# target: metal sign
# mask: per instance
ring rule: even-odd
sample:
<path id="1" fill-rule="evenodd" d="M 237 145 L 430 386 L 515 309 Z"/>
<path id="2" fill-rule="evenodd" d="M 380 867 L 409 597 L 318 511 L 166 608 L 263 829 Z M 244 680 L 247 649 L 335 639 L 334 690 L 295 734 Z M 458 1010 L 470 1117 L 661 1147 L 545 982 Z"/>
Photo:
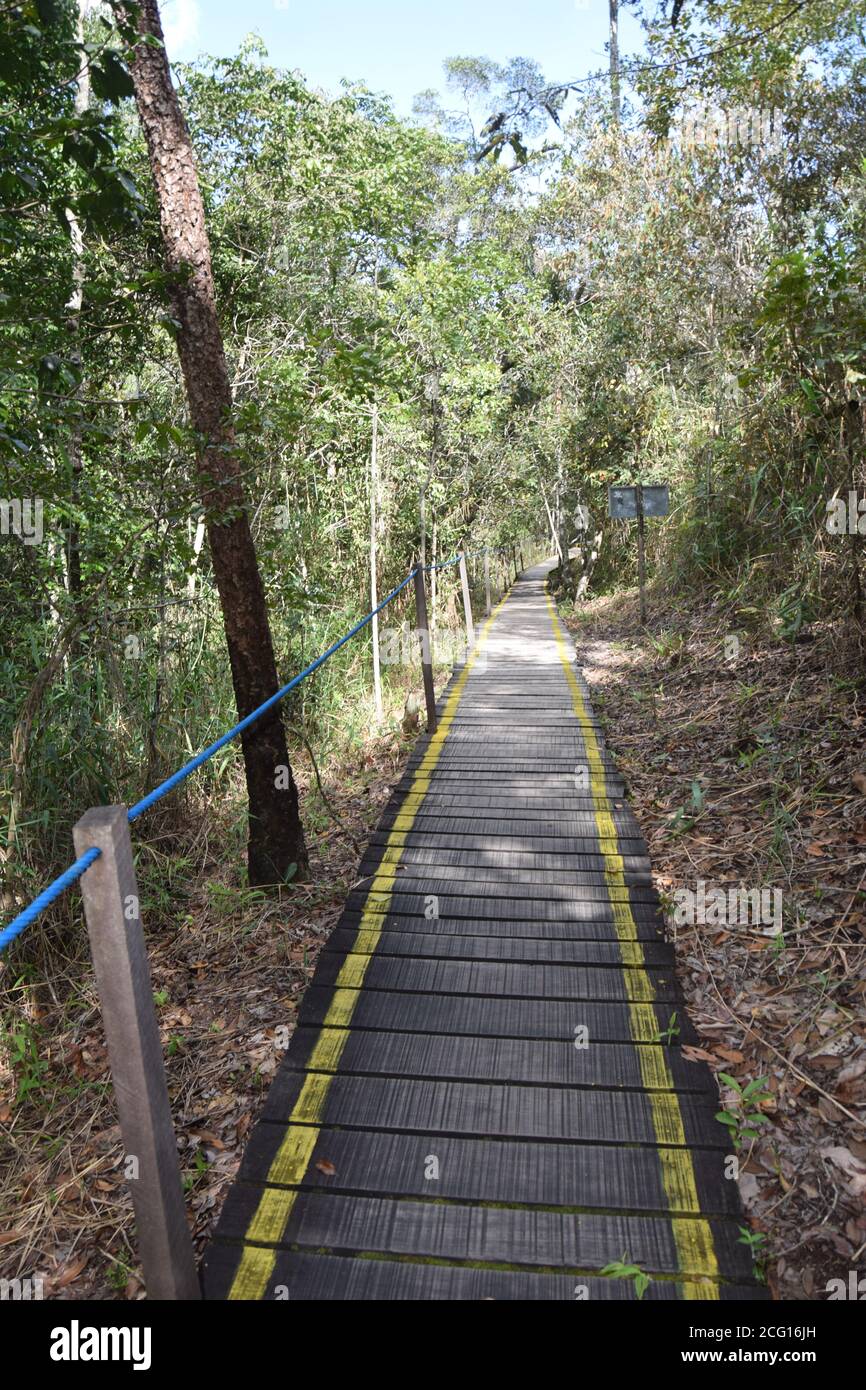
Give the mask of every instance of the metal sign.
<path id="1" fill-rule="evenodd" d="M 608 490 L 609 496 L 609 516 L 616 519 L 636 519 L 638 515 L 638 488 L 634 486 L 610 486 Z M 659 517 L 667 515 L 669 511 L 669 489 L 668 485 L 651 486 L 643 485 L 641 489 L 642 510 L 645 517 Z"/>
<path id="2" fill-rule="evenodd" d="M 650 517 L 659 517 L 667 515 L 669 510 L 669 489 L 667 485 L 647 486 L 639 484 L 634 486 L 609 486 L 609 516 L 616 519 L 638 519 L 638 563 L 640 598 L 640 619 L 642 627 L 646 625 L 645 560 L 645 518 Z"/>

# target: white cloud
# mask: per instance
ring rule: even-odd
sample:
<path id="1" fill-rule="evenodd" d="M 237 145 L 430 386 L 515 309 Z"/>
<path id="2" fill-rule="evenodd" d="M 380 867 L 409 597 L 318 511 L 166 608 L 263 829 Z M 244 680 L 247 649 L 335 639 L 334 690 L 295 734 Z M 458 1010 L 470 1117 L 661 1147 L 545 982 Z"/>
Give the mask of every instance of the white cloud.
<path id="1" fill-rule="evenodd" d="M 170 60 L 180 56 L 180 51 L 195 40 L 198 36 L 200 24 L 200 8 L 198 0 L 165 0 L 160 7 L 167 50 Z"/>

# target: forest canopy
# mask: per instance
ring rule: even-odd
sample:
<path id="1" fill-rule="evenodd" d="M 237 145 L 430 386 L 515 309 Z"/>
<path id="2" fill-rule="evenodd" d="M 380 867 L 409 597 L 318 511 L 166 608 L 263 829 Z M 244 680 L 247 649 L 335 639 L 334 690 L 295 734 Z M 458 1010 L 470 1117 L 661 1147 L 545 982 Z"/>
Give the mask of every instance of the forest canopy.
<path id="1" fill-rule="evenodd" d="M 634 531 L 606 518 L 608 484 L 668 482 L 673 516 L 650 533 L 651 571 L 671 584 L 717 593 L 790 635 L 824 616 L 862 621 L 860 534 L 829 535 L 826 502 L 863 482 L 859 384 L 866 378 L 863 4 L 693 1 L 644 11 L 645 55 L 591 81 L 543 73 L 531 59 L 454 58 L 442 94 L 422 93 L 412 119 L 399 119 L 387 98 L 354 85 L 329 95 L 273 64 L 254 37 L 235 55 L 176 65 L 172 72 L 193 141 L 213 258 L 215 295 L 232 392 L 233 455 L 246 495 L 280 676 L 286 679 L 369 609 L 372 435 L 377 434 L 374 519 L 378 592 L 398 584 L 412 562 L 549 534 L 572 594 L 633 581 Z M 13 753 L 4 775 L 1 838 L 11 907 L 34 876 L 67 857 L 69 784 L 79 806 L 136 795 L 233 720 L 231 689 L 193 459 L 197 444 L 178 367 L 173 292 L 129 67 L 136 7 L 47 0 L 2 9 L 0 229 L 4 264 L 0 334 L 2 737 Z M 333 718 L 352 681 L 369 684 L 369 649 L 343 658 L 288 711 L 308 730 Z M 438 601 L 455 603 L 447 574 Z"/>

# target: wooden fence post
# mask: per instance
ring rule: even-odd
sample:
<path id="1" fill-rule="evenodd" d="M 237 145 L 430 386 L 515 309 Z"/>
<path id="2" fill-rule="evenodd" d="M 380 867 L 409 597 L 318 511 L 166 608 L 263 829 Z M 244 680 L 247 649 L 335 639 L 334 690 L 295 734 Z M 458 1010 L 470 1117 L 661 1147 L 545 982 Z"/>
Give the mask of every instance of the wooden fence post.
<path id="1" fill-rule="evenodd" d="M 475 638 L 468 577 L 465 552 L 461 552 L 459 566 L 466 627 L 467 652 L 473 646 Z"/>
<path id="2" fill-rule="evenodd" d="M 421 655 L 427 715 L 427 731 L 431 734 L 436 732 L 437 724 L 436 701 L 432 662 L 432 637 L 429 629 L 424 571 L 420 566 L 416 570 L 414 578 L 416 601 L 416 620 L 421 648 Z"/>
<path id="3" fill-rule="evenodd" d="M 489 617 L 492 611 L 491 596 L 490 570 L 489 557 L 489 550 L 485 546 L 484 555 L 484 567 L 485 599 L 486 603 L 485 616 Z"/>
<path id="4" fill-rule="evenodd" d="M 93 845 L 102 852 L 81 880 L 86 919 L 101 1006 L 137 1230 L 137 1240 L 149 1299 L 196 1300 L 201 1298 L 191 1236 L 186 1218 L 181 1177 L 141 919 L 126 807 L 118 805 L 90 809 L 72 829 L 76 851 L 80 855 Z"/>

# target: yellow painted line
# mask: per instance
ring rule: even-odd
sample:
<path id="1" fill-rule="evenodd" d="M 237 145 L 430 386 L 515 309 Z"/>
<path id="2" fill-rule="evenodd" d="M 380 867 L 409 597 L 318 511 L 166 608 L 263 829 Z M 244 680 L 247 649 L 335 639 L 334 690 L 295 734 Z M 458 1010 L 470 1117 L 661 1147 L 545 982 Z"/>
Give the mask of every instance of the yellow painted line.
<path id="1" fill-rule="evenodd" d="M 452 689 L 436 732 L 430 741 L 386 843 L 385 852 L 367 894 L 356 937 L 337 976 L 334 995 L 306 1065 L 307 1075 L 289 1118 L 287 1132 L 265 1178 L 266 1186 L 247 1229 L 241 1258 L 228 1296 L 230 1300 L 261 1300 L 274 1271 L 277 1252 L 274 1248 L 282 1237 L 317 1142 L 328 1092 L 349 1035 L 349 1026 L 388 908 L 404 841 L 426 793 L 473 666 L 506 599 L 507 593 L 481 626 L 477 641 Z"/>
<path id="2" fill-rule="evenodd" d="M 663 1047 L 656 1042 L 659 1029 L 652 1003 L 655 996 L 628 896 L 623 862 L 605 788 L 604 766 L 598 741 L 578 680 L 570 663 L 556 607 L 548 593 L 547 600 L 558 651 L 582 735 L 590 776 L 590 787 L 608 891 L 626 979 L 631 1036 L 634 1042 L 652 1114 L 664 1189 L 672 1211 L 696 1214 L 692 1217 L 673 1217 L 671 1222 L 680 1271 L 693 1277 L 682 1285 L 685 1299 L 718 1299 L 718 1264 L 709 1222 L 701 1218 L 692 1156 L 687 1148 L 681 1110 Z"/>

